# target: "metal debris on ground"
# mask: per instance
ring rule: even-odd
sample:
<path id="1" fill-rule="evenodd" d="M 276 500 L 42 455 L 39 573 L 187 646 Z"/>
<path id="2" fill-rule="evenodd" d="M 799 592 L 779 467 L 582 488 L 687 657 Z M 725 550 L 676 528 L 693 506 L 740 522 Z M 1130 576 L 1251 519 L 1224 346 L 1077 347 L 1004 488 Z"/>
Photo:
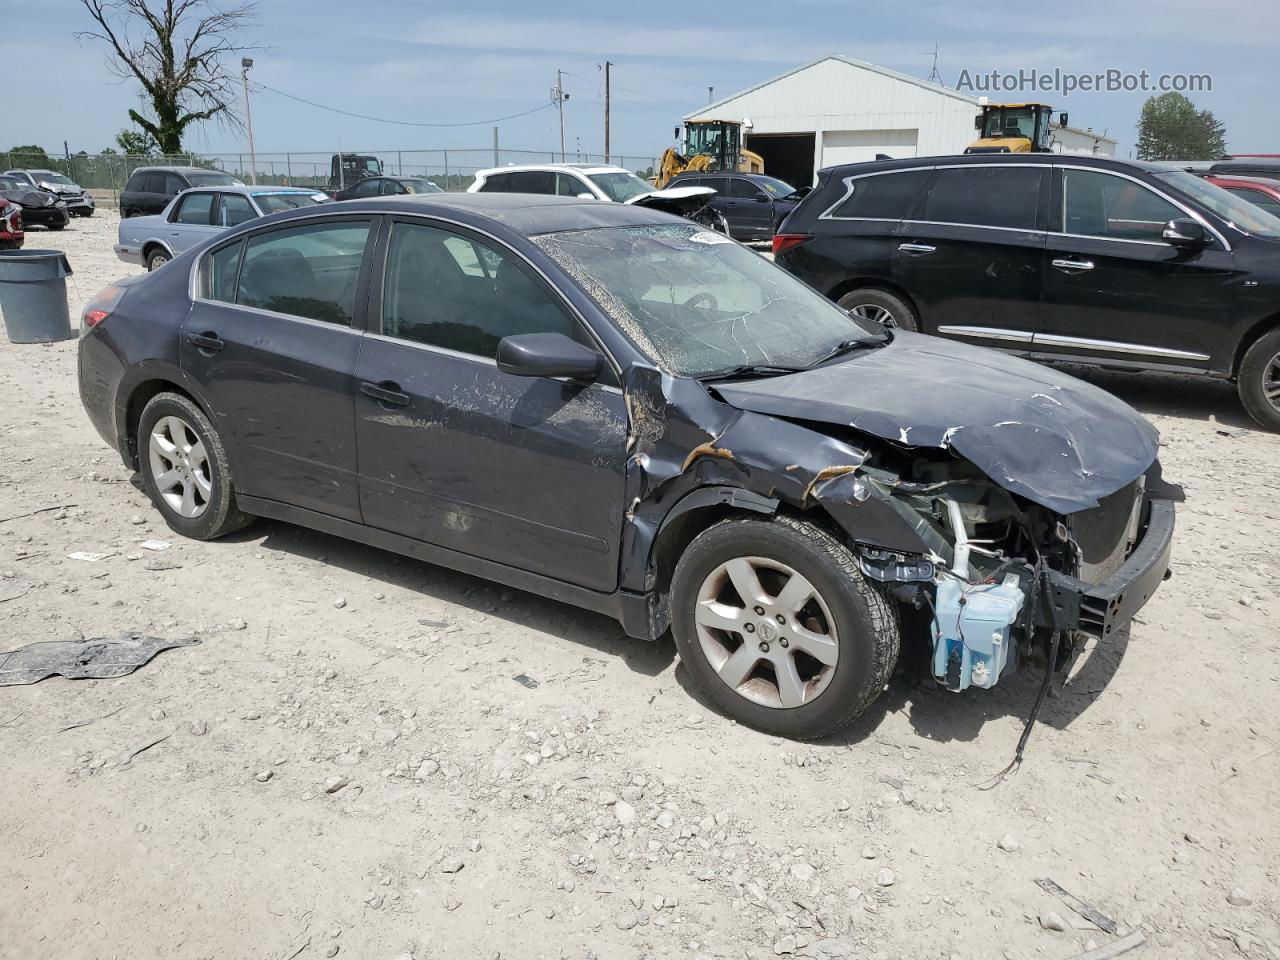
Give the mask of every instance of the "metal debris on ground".
<path id="1" fill-rule="evenodd" d="M 512 680 L 529 689 L 537 688 L 540 685 L 538 681 L 527 675 L 522 673 L 514 676 Z"/>
<path id="2" fill-rule="evenodd" d="M 1145 934 L 1139 929 L 1112 943 L 1074 955 L 1066 960 L 1108 960 L 1137 947 L 1145 943 Z"/>
<path id="3" fill-rule="evenodd" d="M 194 645 L 200 642 L 197 638 L 166 639 L 125 632 L 116 639 L 94 638 L 82 641 L 52 641 L 35 643 L 13 650 L 0 652 L 0 686 L 32 684 L 53 675 L 60 675 L 70 679 L 109 679 L 127 675 L 152 659 L 157 653 L 167 649 Z"/>
<path id="4" fill-rule="evenodd" d="M 155 551 L 163 551 L 168 549 L 172 544 L 168 541 L 153 539 L 148 539 L 138 544 L 144 549 Z"/>
<path id="5" fill-rule="evenodd" d="M 1037 878 L 1034 882 L 1045 891 L 1061 900 L 1075 912 L 1107 933 L 1115 935 L 1117 931 L 1117 926 L 1116 922 L 1104 914 L 1094 906 L 1069 893 L 1052 879 L 1046 878 Z"/>
<path id="6" fill-rule="evenodd" d="M 114 553 L 107 552 L 76 551 L 67 555 L 68 559 L 90 562 L 97 562 L 115 555 Z"/>

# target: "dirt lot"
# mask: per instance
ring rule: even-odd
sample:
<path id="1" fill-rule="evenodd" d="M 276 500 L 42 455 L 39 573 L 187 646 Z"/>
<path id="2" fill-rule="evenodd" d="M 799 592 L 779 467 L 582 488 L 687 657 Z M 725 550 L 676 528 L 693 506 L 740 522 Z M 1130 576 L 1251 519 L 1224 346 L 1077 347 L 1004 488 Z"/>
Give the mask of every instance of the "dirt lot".
<path id="1" fill-rule="evenodd" d="M 977 788 L 1008 761 L 1040 679 L 1035 671 L 962 696 L 898 680 L 869 716 L 835 742 L 798 746 L 730 724 L 692 696 L 671 644 L 628 641 L 609 619 L 285 524 L 261 522 L 224 542 L 196 543 L 172 536 L 83 416 L 75 385 L 76 342 L 20 347 L 0 341 L 0 650 L 36 641 L 114 635 L 125 629 L 199 639 L 116 681 L 48 681 L 0 690 L 0 959 L 91 958 L 571 958 L 1062 958 L 1115 941 L 1034 883 L 1047 876 L 1148 940 L 1132 957 L 1280 957 L 1280 736 L 1275 727 L 1280 690 L 1280 437 L 1254 430 L 1225 386 L 1168 378 L 1088 374 L 1150 415 L 1164 436 L 1165 477 L 1185 483 L 1173 577 L 1125 634 L 1092 650 L 1048 703 L 1021 773 L 992 790 Z M 28 247 L 64 247 L 74 267 L 72 310 L 125 268 L 113 258 L 111 213 L 52 234 L 28 233 Z M 76 550 L 109 554 L 95 562 L 67 558 Z M 150 538 L 173 541 L 162 553 L 140 548 Z"/>

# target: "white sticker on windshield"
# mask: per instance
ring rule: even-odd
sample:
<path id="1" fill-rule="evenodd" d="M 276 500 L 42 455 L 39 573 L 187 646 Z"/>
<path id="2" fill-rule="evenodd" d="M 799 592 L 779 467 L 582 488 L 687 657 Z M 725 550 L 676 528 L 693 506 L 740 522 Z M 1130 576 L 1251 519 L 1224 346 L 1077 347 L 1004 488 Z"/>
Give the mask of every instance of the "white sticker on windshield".
<path id="1" fill-rule="evenodd" d="M 687 238 L 690 242 L 706 244 L 710 245 L 719 244 L 726 244 L 734 242 L 729 238 L 716 232 L 703 231 L 692 235 Z"/>

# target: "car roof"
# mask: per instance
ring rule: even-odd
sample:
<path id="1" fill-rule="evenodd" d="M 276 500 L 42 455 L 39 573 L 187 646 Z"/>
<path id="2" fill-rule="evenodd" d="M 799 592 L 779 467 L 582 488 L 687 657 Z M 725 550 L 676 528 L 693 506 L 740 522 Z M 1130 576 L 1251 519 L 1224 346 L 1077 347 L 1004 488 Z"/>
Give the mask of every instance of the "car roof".
<path id="1" fill-rule="evenodd" d="M 1085 154 L 1027 153 L 980 153 L 917 157 L 836 165 L 820 169 L 819 174 L 838 172 L 845 175 L 924 167 L 1005 164 L 1067 164 L 1133 172 L 1152 173 L 1167 172 L 1171 167 L 1146 162 Z"/>
<path id="2" fill-rule="evenodd" d="M 546 163 L 544 164 L 529 164 L 511 165 L 478 170 L 474 176 L 488 176 L 496 174 L 514 172 L 569 171 L 581 173 L 630 173 L 634 172 L 619 166 L 600 164 L 568 163 Z"/>
<path id="3" fill-rule="evenodd" d="M 1205 175 L 1205 179 L 1217 183 L 1225 183 L 1236 184 L 1248 187 L 1260 187 L 1275 191 L 1280 190 L 1280 179 L 1264 177 L 1230 174 L 1232 173 L 1210 173 Z"/>
<path id="4" fill-rule="evenodd" d="M 239 194 L 247 196 L 276 193 L 303 194 L 312 195 L 324 192 L 318 189 L 302 187 L 273 185 L 241 185 L 211 185 L 195 187 L 185 191 L 182 193 L 208 192 L 219 192 Z"/>
<path id="5" fill-rule="evenodd" d="M 236 176 L 220 170 L 190 166 L 162 165 L 156 165 L 154 166 L 139 166 L 132 171 L 133 173 L 142 172 L 205 173 L 210 173 L 223 174 L 229 176 Z"/>
<path id="6" fill-rule="evenodd" d="M 497 224 L 526 237 L 549 233 L 620 226 L 647 226 L 667 224 L 689 224 L 688 220 L 647 207 L 549 195 L 502 193 L 441 193 L 345 200 L 277 215 L 276 222 L 295 217 L 364 212 L 383 214 L 417 214 L 441 216 L 469 226 L 485 229 Z"/>

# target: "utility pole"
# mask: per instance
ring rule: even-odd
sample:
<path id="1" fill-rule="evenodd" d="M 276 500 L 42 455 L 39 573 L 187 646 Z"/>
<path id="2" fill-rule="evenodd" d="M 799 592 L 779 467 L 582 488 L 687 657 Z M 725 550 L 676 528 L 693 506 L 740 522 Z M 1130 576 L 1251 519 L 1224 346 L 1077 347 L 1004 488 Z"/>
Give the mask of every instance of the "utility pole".
<path id="1" fill-rule="evenodd" d="M 610 74 L 611 62 L 606 60 L 604 64 L 604 145 L 605 163 L 609 163 L 610 153 Z"/>
<path id="2" fill-rule="evenodd" d="M 708 86 L 708 104 L 712 103 L 714 98 L 714 86 Z"/>
<path id="3" fill-rule="evenodd" d="M 242 58 L 242 79 L 246 119 L 251 160 L 250 165 L 251 184 L 257 185 L 256 172 L 256 158 L 250 109 L 249 91 L 247 79 L 248 70 L 253 67 L 254 61 L 249 58 Z"/>
<path id="4" fill-rule="evenodd" d="M 552 100 L 558 105 L 560 133 L 561 163 L 566 161 L 563 105 L 570 97 L 563 92 L 562 78 L 563 72 L 558 68 L 555 87 L 552 92 Z"/>

